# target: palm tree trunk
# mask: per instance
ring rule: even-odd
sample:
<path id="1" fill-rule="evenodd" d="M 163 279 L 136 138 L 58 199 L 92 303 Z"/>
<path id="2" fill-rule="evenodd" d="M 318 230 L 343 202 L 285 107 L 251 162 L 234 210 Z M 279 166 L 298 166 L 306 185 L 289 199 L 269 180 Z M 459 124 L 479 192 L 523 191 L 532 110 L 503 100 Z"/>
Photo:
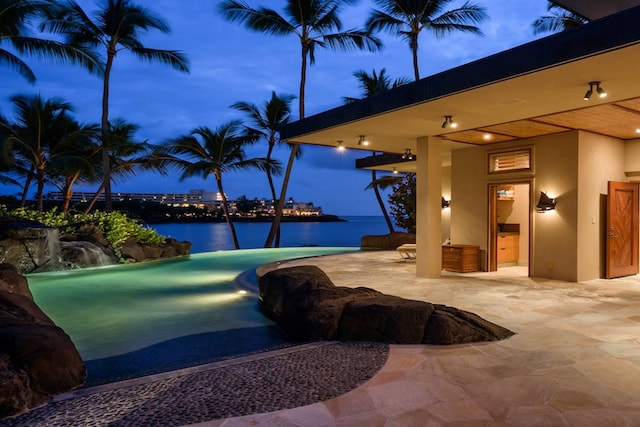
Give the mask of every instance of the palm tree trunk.
<path id="1" fill-rule="evenodd" d="M 288 161 L 284 176 L 279 200 L 278 201 L 275 214 L 270 231 L 264 246 L 266 248 L 270 248 L 279 229 L 283 213 L 284 203 L 286 196 L 287 189 L 294 161 L 297 156 L 298 150 L 298 145 L 294 143 L 288 160 Z M 299 92 L 299 105 L 300 119 L 304 119 L 304 98 L 306 79 L 306 69 L 308 49 L 304 44 L 302 50 L 301 76 Z"/>
<path id="2" fill-rule="evenodd" d="M 419 75 L 418 52 L 418 35 L 416 34 L 412 34 L 411 36 L 411 40 L 410 45 L 412 51 L 413 61 L 414 75 L 416 82 L 420 79 Z"/>
<path id="3" fill-rule="evenodd" d="M 393 225 L 389 216 L 387 210 L 381 197 L 378 185 L 375 184 L 377 180 L 377 176 L 376 171 L 372 169 L 372 183 L 374 183 L 373 187 L 375 195 L 384 217 L 390 233 L 392 233 L 395 231 Z"/>
<path id="4" fill-rule="evenodd" d="M 221 177 L 217 171 L 216 176 L 216 181 L 219 193 L 221 194 L 223 211 L 225 218 L 230 230 L 235 249 L 240 249 L 235 228 L 230 216 L 227 204 L 227 199 L 223 189 Z"/>
<path id="5" fill-rule="evenodd" d="M 36 196 L 37 202 L 37 210 L 41 212 L 43 211 L 43 201 L 44 181 L 45 179 L 44 174 L 44 170 L 38 168 L 37 173 L 37 192 Z"/>
<path id="6" fill-rule="evenodd" d="M 267 173 L 267 177 L 271 193 L 272 199 L 274 204 L 277 204 L 277 200 L 275 187 L 272 176 L 271 172 L 268 168 L 266 172 Z M 271 160 L 272 153 L 275 145 L 275 134 L 276 133 L 272 132 L 269 139 L 269 144 L 266 159 Z M 280 227 L 276 230 L 275 245 L 277 247 L 279 247 L 280 241 L 281 229 Z"/>
<path id="7" fill-rule="evenodd" d="M 35 166 L 31 165 L 28 175 L 23 188 L 21 199 L 20 207 L 24 207 L 26 203 L 26 200 L 28 196 L 28 193 L 29 189 L 34 177 L 34 167 Z"/>
<path id="8" fill-rule="evenodd" d="M 100 195 L 104 189 L 104 181 L 95 193 L 84 212 L 85 216 L 86 214 L 87 216 L 92 209 Z"/>
<path id="9" fill-rule="evenodd" d="M 112 212 L 111 187 L 110 150 L 109 143 L 109 105 L 109 86 L 110 74 L 115 54 L 115 46 L 109 45 L 108 50 L 107 61 L 106 61 L 103 85 L 102 112 L 101 122 L 102 132 L 102 148 L 101 152 L 104 177 L 103 178 L 103 184 L 105 195 L 105 212 Z"/>

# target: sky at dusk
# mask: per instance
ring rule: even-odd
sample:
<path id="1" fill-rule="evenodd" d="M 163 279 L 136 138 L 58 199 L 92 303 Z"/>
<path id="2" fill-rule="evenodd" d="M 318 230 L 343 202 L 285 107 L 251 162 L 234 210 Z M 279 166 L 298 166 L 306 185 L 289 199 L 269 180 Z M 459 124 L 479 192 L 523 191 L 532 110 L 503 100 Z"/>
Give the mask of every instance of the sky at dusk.
<path id="1" fill-rule="evenodd" d="M 270 97 L 272 91 L 297 95 L 299 82 L 300 48 L 297 37 L 274 37 L 250 31 L 239 25 L 226 22 L 217 13 L 218 0 L 137 0 L 137 4 L 150 8 L 169 23 L 172 33 L 148 32 L 142 39 L 146 47 L 180 50 L 189 57 L 191 72 L 186 75 L 164 65 L 142 62 L 123 50 L 116 58 L 111 77 L 110 119 L 121 117 L 140 126 L 137 137 L 158 145 L 169 138 L 187 134 L 197 126 L 215 128 L 231 119 L 244 119 L 243 113 L 229 107 L 235 102 L 244 101 L 260 105 Z M 420 73 L 424 77 L 534 40 L 531 22 L 546 12 L 547 0 L 476 0 L 477 4 L 485 7 L 490 19 L 479 24 L 485 36 L 458 34 L 437 40 L 429 33 L 420 35 Z M 343 215 L 378 215 L 380 211 L 372 191 L 364 189 L 371 179 L 371 172 L 355 170 L 355 159 L 370 153 L 353 150 L 343 152 L 327 147 L 303 146 L 303 157 L 294 164 L 288 196 L 300 201 L 311 201 L 328 213 Z M 405 41 L 385 34 L 379 34 L 385 45 L 381 52 L 339 52 L 323 49 L 316 50 L 316 63 L 308 68 L 306 92 L 306 117 L 342 105 L 344 96 L 360 97 L 358 83 L 352 74 L 357 70 L 373 71 L 384 68 L 392 78 L 413 76 L 411 53 Z M 36 74 L 37 82 L 32 86 L 13 70 L 4 66 L 0 67 L 0 114 L 13 118 L 9 97 L 18 94 L 41 94 L 43 98 L 59 96 L 74 104 L 76 118 L 82 121 L 100 123 L 102 80 L 76 67 L 57 65 L 22 56 Z M 187 192 L 191 189 L 215 189 L 214 179 L 193 178 L 180 182 L 176 173 L 165 177 L 155 173 L 144 173 L 125 181 L 114 182 L 113 192 Z M 265 174 L 258 172 L 227 173 L 223 177 L 226 194 L 233 199 L 246 194 L 249 199 L 270 197 Z M 344 29 L 362 28 L 373 4 L 370 0 L 361 0 L 357 5 L 344 8 L 341 15 Z M 284 0 L 247 0 L 252 7 L 263 5 L 283 13 Z M 267 142 L 261 141 L 247 151 L 249 158 L 266 155 Z M 90 15 L 96 8 L 95 0 L 76 0 Z M 16 194 L 21 190 L 15 186 L 0 186 L 0 194 Z M 275 155 L 285 166 L 288 152 L 283 146 Z M 292 103 L 294 120 L 298 118 L 297 99 Z M 454 1 L 449 8 L 461 5 L 463 1 Z M 83 191 L 92 191 L 94 186 L 82 186 Z"/>

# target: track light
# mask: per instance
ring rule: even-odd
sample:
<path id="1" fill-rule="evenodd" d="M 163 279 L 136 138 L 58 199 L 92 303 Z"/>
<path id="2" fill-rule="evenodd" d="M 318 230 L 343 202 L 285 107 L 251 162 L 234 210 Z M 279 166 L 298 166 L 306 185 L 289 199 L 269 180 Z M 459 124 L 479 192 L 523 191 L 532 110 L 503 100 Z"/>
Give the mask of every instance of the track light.
<path id="1" fill-rule="evenodd" d="M 412 160 L 413 158 L 413 156 L 411 152 L 411 149 L 407 148 L 402 156 L 402 159 L 407 160 Z"/>
<path id="2" fill-rule="evenodd" d="M 343 141 L 342 140 L 338 140 L 337 143 L 337 149 L 341 151 L 344 150 L 345 150 L 345 148 L 343 144 Z"/>
<path id="3" fill-rule="evenodd" d="M 599 97 L 602 98 L 606 97 L 607 95 L 606 91 L 600 86 L 602 82 L 598 81 L 593 81 L 588 83 L 589 84 L 589 88 L 585 94 L 584 96 L 584 100 L 589 100 L 593 94 L 594 88 L 595 86 L 595 90 Z"/>
<path id="4" fill-rule="evenodd" d="M 359 138 L 358 145 L 361 146 L 367 146 L 369 145 L 369 141 L 365 138 L 365 135 L 360 135 Z"/>
<path id="5" fill-rule="evenodd" d="M 457 123 L 454 121 L 452 116 L 450 115 L 446 115 L 445 117 L 444 115 L 444 120 L 441 126 L 443 129 L 448 128 L 453 128 L 453 129 L 457 128 Z"/>

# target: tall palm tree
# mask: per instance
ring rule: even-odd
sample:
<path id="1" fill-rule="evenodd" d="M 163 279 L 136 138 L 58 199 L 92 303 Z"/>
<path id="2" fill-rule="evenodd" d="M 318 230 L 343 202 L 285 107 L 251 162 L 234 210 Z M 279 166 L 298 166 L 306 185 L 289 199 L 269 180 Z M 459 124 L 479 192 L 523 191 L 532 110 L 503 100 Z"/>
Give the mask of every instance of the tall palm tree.
<path id="1" fill-rule="evenodd" d="M 247 113 L 249 120 L 249 124 L 248 128 L 253 132 L 262 135 L 266 140 L 268 144 L 266 159 L 272 159 L 273 150 L 280 141 L 278 129 L 283 125 L 289 122 L 291 113 L 291 103 L 296 96 L 288 94 L 278 95 L 272 90 L 271 98 L 263 103 L 262 108 L 250 102 L 236 102 L 231 107 Z M 273 203 L 276 203 L 277 197 L 272 175 L 271 170 L 267 168 L 266 173 Z M 276 246 L 279 246 L 279 239 L 280 233 L 278 228 L 276 239 Z M 290 143 L 288 148 L 293 149 Z M 302 150 L 298 150 L 299 156 Z"/>
<path id="2" fill-rule="evenodd" d="M 65 63 L 71 63 L 80 65 L 93 73 L 102 74 L 102 67 L 100 61 L 90 52 L 82 48 L 71 46 L 57 41 L 44 39 L 31 36 L 29 32 L 30 24 L 43 17 L 47 11 L 54 7 L 54 3 L 48 0 L 0 0 L 0 64 L 4 64 L 15 70 L 31 84 L 35 83 L 36 77 L 30 67 L 17 55 L 1 47 L 4 42 L 8 43 L 15 52 L 29 56 L 52 59 Z"/>
<path id="3" fill-rule="evenodd" d="M 455 32 L 464 32 L 482 35 L 481 31 L 476 25 L 487 17 L 484 8 L 466 1 L 461 7 L 449 10 L 444 9 L 454 0 L 373 0 L 379 9 L 372 10 L 366 24 L 367 30 L 371 32 L 385 31 L 392 35 L 401 37 L 407 41 L 412 52 L 414 75 L 416 81 L 420 79 L 418 60 L 418 40 L 420 33 L 424 30 L 432 33 L 438 39 Z"/>
<path id="4" fill-rule="evenodd" d="M 58 7 L 53 10 L 42 28 L 54 33 L 63 34 L 69 45 L 91 48 L 97 55 L 101 48 L 105 63 L 103 87 L 101 125 L 102 131 L 102 156 L 104 180 L 105 204 L 105 211 L 112 211 L 111 196 L 111 166 L 109 162 L 109 102 L 110 80 L 113 63 L 118 53 L 126 49 L 139 59 L 168 65 L 182 72 L 189 72 L 188 59 L 180 51 L 154 49 L 145 47 L 140 39 L 141 33 L 154 29 L 167 33 L 171 32 L 168 24 L 151 10 L 135 4 L 128 0 L 99 0 L 99 8 L 91 19 L 74 0 L 60 0 Z"/>
<path id="5" fill-rule="evenodd" d="M 370 75 L 364 70 L 358 70 L 353 73 L 354 77 L 358 80 L 361 91 L 361 95 L 365 98 L 381 93 L 410 82 L 409 78 L 403 77 L 393 80 L 386 73 L 386 69 L 382 68 L 379 73 L 374 69 Z M 365 189 L 373 189 L 378 203 L 390 233 L 395 231 L 392 222 L 380 193 L 380 187 L 376 169 L 371 170 L 372 179 L 371 183 Z M 347 97 L 343 97 L 345 102 L 353 102 L 358 100 L 358 98 Z M 377 153 L 373 151 L 373 157 Z"/>
<path id="6" fill-rule="evenodd" d="M 85 141 L 92 136 L 93 131 L 90 126 L 79 125 L 68 115 L 72 110 L 72 105 L 60 98 L 56 97 L 44 100 L 38 95 L 29 96 L 25 95 L 16 95 L 11 98 L 17 116 L 16 121 L 7 125 L 11 131 L 4 140 L 29 167 L 29 171 L 23 194 L 27 193 L 33 179 L 37 182 L 36 198 L 38 211 L 43 209 L 44 184 L 50 179 L 49 173 L 54 165 L 64 163 L 77 165 L 85 162 L 82 153 L 77 152 L 78 141 Z"/>
<path id="7" fill-rule="evenodd" d="M 549 14 L 538 18 L 532 23 L 534 35 L 546 32 L 557 32 L 564 31 L 581 26 L 589 22 L 588 20 L 579 15 L 566 10 L 551 2 L 549 2 L 547 6 L 547 10 Z"/>
<path id="8" fill-rule="evenodd" d="M 227 20 L 243 24 L 248 29 L 275 36 L 296 36 L 301 46 L 301 60 L 299 94 L 299 115 L 301 119 L 305 117 L 304 109 L 307 62 L 312 66 L 315 62 L 315 54 L 316 48 L 342 49 L 348 51 L 356 49 L 376 51 L 381 47 L 381 42 L 366 31 L 352 29 L 343 31 L 339 14 L 341 7 L 354 2 L 353 0 L 286 0 L 284 17 L 272 9 L 264 7 L 252 8 L 242 0 L 224 0 L 219 6 L 219 12 Z M 280 225 L 289 181 L 294 161 L 297 157 L 299 146 L 294 143 L 288 160 L 274 219 L 264 247 L 271 247 Z"/>
<path id="9" fill-rule="evenodd" d="M 231 233 L 235 249 L 240 249 L 235 228 L 228 209 L 227 200 L 222 181 L 223 174 L 230 171 L 243 170 L 254 168 L 264 171 L 270 168 L 272 173 L 278 171 L 281 165 L 276 161 L 269 161 L 265 158 L 258 158 L 246 159 L 244 147 L 255 142 L 259 136 L 252 133 L 245 133 L 241 121 L 231 121 L 213 130 L 206 127 L 200 127 L 193 130 L 187 135 L 170 140 L 156 151 L 155 159 L 158 166 L 163 167 L 176 168 L 182 171 L 180 178 L 182 180 L 191 177 L 200 176 L 206 179 L 210 174 L 214 176 L 219 194 L 221 195 L 223 212 Z"/>
<path id="10" fill-rule="evenodd" d="M 138 170 L 142 170 L 155 169 L 160 172 L 164 171 L 152 161 L 151 154 L 157 147 L 145 141 L 138 140 L 135 136 L 140 127 L 121 118 L 117 118 L 110 121 L 109 139 L 110 160 L 112 179 L 115 183 L 120 179 L 134 176 Z M 88 204 L 85 210 L 85 214 L 89 214 L 97 200 L 104 190 L 104 181 L 102 183 Z M 98 170 L 101 165 L 97 166 Z"/>

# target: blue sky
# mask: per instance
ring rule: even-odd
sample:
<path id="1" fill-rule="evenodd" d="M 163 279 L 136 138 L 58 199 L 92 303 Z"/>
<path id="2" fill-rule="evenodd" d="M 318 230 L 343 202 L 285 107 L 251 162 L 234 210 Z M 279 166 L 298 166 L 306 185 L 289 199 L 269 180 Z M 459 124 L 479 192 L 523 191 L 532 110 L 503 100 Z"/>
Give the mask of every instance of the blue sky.
<path id="1" fill-rule="evenodd" d="M 116 57 L 111 80 L 110 118 L 122 117 L 141 126 L 137 136 L 154 144 L 184 134 L 199 126 L 216 127 L 232 119 L 242 119 L 244 115 L 228 106 L 240 100 L 260 104 L 269 98 L 272 92 L 298 94 L 300 61 L 299 43 L 296 37 L 272 37 L 250 31 L 241 26 L 224 21 L 216 12 L 217 0 L 137 0 L 138 4 L 148 7 L 168 21 L 172 33 L 149 32 L 142 39 L 147 47 L 181 50 L 191 62 L 191 74 L 184 74 L 165 66 L 142 62 L 123 51 Z M 438 40 L 429 34 L 421 34 L 419 55 L 421 76 L 427 76 L 533 40 L 532 20 L 546 13 L 547 0 L 477 0 L 478 4 L 485 7 L 490 19 L 480 24 L 484 37 L 460 34 Z M 370 172 L 355 170 L 355 159 L 369 154 L 356 151 L 338 152 L 332 148 L 304 146 L 304 155 L 294 166 L 288 196 L 301 201 L 312 201 L 326 212 L 341 215 L 378 215 L 379 209 L 372 191 L 364 189 L 370 181 Z M 384 67 L 392 78 L 413 76 L 410 50 L 403 40 L 380 34 L 386 46 L 378 53 L 357 52 L 345 53 L 321 49 L 316 52 L 316 64 L 308 68 L 306 92 L 306 116 L 312 115 L 341 105 L 343 96 L 360 96 L 353 72 L 360 69 L 370 72 Z M 55 65 L 24 57 L 37 76 L 36 85 L 30 85 L 14 71 L 6 67 L 0 68 L 0 113 L 13 117 L 9 97 L 16 94 L 40 94 L 44 97 L 61 96 L 76 106 L 75 116 L 82 121 L 99 122 L 102 84 L 100 79 L 78 68 Z M 180 182 L 176 175 L 163 176 L 150 173 L 114 183 L 114 192 L 186 192 L 190 189 L 215 189 L 215 181 L 196 178 Z M 265 176 L 258 172 L 229 173 L 223 177 L 226 192 L 229 197 L 269 197 Z M 357 5 L 344 8 L 341 15 L 344 28 L 361 28 L 373 4 L 370 0 L 360 0 Z M 284 0 L 247 0 L 251 6 L 264 5 L 282 12 Z M 248 151 L 249 156 L 265 156 L 267 144 L 262 141 Z M 89 14 L 95 10 L 96 2 L 92 0 L 77 0 Z M 19 187 L 0 186 L 1 194 L 19 193 Z M 276 155 L 285 165 L 288 152 L 283 148 Z M 293 118 L 298 119 L 297 100 L 293 104 Z M 454 1 L 451 7 L 461 5 L 462 1 Z M 83 186 L 84 191 L 92 191 L 92 186 Z"/>

